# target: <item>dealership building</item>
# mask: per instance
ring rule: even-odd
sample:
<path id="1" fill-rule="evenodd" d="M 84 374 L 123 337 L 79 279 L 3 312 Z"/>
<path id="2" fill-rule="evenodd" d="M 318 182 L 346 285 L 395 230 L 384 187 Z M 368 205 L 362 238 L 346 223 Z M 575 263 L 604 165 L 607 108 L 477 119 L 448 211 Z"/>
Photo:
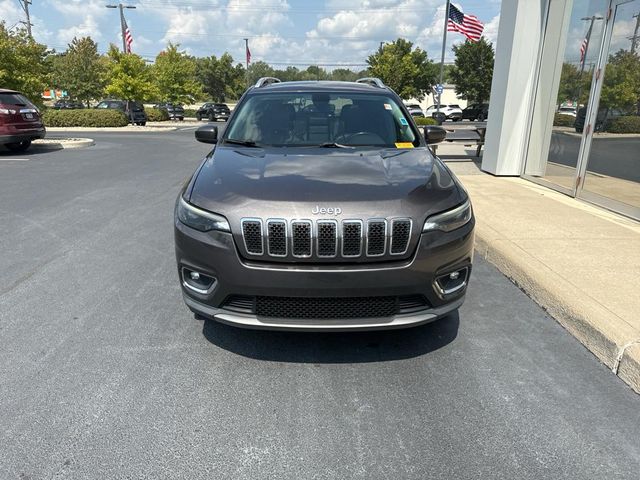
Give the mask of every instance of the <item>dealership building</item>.
<path id="1" fill-rule="evenodd" d="M 499 176 L 519 176 L 574 197 L 640 220 L 640 51 L 640 0 L 511 0 L 502 2 L 485 148 L 481 169 Z"/>

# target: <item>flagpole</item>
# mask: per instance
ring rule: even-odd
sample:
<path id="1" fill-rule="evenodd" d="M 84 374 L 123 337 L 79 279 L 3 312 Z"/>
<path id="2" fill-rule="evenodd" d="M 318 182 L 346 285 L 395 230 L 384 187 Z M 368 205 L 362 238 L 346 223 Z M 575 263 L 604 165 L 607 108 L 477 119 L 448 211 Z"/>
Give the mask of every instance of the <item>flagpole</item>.
<path id="1" fill-rule="evenodd" d="M 244 38 L 245 44 L 245 53 L 246 73 L 246 77 L 247 89 L 249 86 L 249 70 L 248 72 L 249 64 L 249 59 L 248 54 L 247 54 L 249 50 L 248 43 L 248 38 Z"/>
<path id="2" fill-rule="evenodd" d="M 579 73 L 577 97 L 575 101 L 576 105 L 576 110 L 578 109 L 580 101 L 580 97 L 582 92 L 582 79 L 585 67 L 590 40 L 594 23 L 596 19 L 602 19 L 602 17 L 597 17 L 595 14 L 591 17 L 584 17 L 580 20 L 586 21 L 590 21 L 590 25 L 588 31 L 586 35 L 586 43 L 582 60 Z"/>
<path id="3" fill-rule="evenodd" d="M 440 69 L 439 82 L 441 86 L 443 85 L 444 71 L 444 61 L 446 48 L 447 28 L 448 24 L 449 12 L 450 0 L 446 0 L 446 5 L 444 19 L 444 26 L 442 48 Z M 437 105 L 436 110 L 439 114 L 441 105 L 441 96 L 442 90 L 438 90 Z"/>

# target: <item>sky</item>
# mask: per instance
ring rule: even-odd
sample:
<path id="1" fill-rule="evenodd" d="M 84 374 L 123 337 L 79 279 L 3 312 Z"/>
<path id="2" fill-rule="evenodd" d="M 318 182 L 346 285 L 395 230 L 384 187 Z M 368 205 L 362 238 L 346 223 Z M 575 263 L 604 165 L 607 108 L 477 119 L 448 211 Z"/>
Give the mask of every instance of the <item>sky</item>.
<path id="1" fill-rule="evenodd" d="M 325 65 L 330 69 L 345 65 L 353 69 L 364 68 L 367 56 L 376 51 L 381 43 L 403 37 L 426 50 L 430 58 L 440 60 L 445 6 L 444 0 L 323 0 L 314 1 L 294 0 L 131 0 L 123 3 L 137 6 L 124 12 L 134 39 L 133 51 L 151 60 L 170 42 L 180 44 L 182 50 L 197 56 L 220 55 L 228 50 L 236 61 L 244 61 L 244 37 L 248 38 L 253 61 L 263 60 L 278 69 L 292 65 L 303 68 L 311 64 Z M 33 0 L 30 8 L 34 38 L 59 51 L 64 51 L 74 36 L 90 36 L 98 43 L 99 51 L 105 52 L 111 42 L 121 47 L 120 27 L 118 10 L 105 8 L 109 0 Z M 464 0 L 456 3 L 465 13 L 476 15 L 485 25 L 485 36 L 494 43 L 497 36 L 501 0 Z M 10 28 L 25 18 L 19 0 L 0 0 L 0 18 Z M 452 44 L 464 41 L 464 36 L 449 31 L 446 60 L 453 61 Z"/>

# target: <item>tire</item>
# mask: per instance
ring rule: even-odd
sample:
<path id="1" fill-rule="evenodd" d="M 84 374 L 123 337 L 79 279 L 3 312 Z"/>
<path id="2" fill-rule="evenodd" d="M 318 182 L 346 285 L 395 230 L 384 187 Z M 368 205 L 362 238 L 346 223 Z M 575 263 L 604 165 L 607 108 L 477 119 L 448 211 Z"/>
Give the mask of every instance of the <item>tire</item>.
<path id="1" fill-rule="evenodd" d="M 28 140 L 24 141 L 15 143 L 9 143 L 4 145 L 11 151 L 14 152 L 23 152 L 27 150 L 30 146 L 32 141 Z"/>
<path id="2" fill-rule="evenodd" d="M 202 117 L 199 113 L 195 115 L 197 116 L 196 117 L 197 121 L 202 121 Z"/>
<path id="3" fill-rule="evenodd" d="M 210 113 L 208 116 L 208 120 L 211 122 L 215 121 L 215 117 L 213 113 Z"/>
<path id="4" fill-rule="evenodd" d="M 146 126 L 146 121 L 142 122 L 140 122 L 139 125 L 142 126 Z"/>

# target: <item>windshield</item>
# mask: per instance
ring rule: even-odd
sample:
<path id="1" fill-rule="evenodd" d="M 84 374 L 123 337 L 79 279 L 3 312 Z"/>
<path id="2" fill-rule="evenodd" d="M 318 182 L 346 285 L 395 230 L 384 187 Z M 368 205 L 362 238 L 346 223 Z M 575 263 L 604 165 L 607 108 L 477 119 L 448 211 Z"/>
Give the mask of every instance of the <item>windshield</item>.
<path id="1" fill-rule="evenodd" d="M 418 134 L 413 129 L 400 107 L 390 96 L 378 94 L 365 94 L 346 92 L 329 93 L 291 92 L 280 93 L 257 94 L 249 97 L 242 103 L 227 130 L 224 140 L 231 142 L 249 142 L 264 146 L 286 146 L 297 147 L 336 144 L 340 146 L 404 146 L 419 146 Z"/>

